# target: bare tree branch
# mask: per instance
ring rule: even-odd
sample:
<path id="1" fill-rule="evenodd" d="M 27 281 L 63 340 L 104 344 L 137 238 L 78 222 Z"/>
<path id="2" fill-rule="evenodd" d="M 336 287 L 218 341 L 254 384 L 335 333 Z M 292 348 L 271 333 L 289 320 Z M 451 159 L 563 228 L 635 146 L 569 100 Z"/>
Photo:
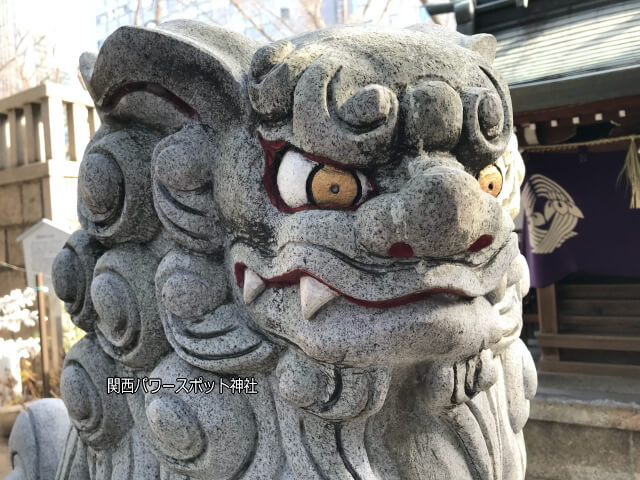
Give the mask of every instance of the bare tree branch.
<path id="1" fill-rule="evenodd" d="M 135 9 L 134 20 L 134 25 L 139 25 L 139 17 L 142 4 L 142 0 L 137 0 L 136 11 Z"/>
<path id="2" fill-rule="evenodd" d="M 16 58 L 18 57 L 14 56 L 0 66 L 0 72 L 6 68 L 10 65 L 18 59 Z"/>
<path id="3" fill-rule="evenodd" d="M 367 2 L 364 7 L 363 10 L 362 15 L 362 19 L 364 20 L 366 16 L 366 14 L 372 2 L 371 0 L 367 0 Z"/>
<path id="4" fill-rule="evenodd" d="M 392 0 L 387 0 L 385 6 L 376 23 L 378 23 L 379 24 L 381 20 L 382 20 L 388 9 Z"/>
<path id="5" fill-rule="evenodd" d="M 322 0 L 300 0 L 300 3 L 313 21 L 315 27 L 319 29 L 324 28 L 326 25 L 322 16 L 321 13 Z"/>
<path id="6" fill-rule="evenodd" d="M 156 25 L 160 25 L 162 18 L 162 9 L 161 0 L 156 0 L 155 5 L 155 21 Z"/>
<path id="7" fill-rule="evenodd" d="M 315 9 L 315 14 L 319 28 L 325 28 L 326 25 L 323 18 L 321 8 L 322 8 L 323 0 L 316 0 Z"/>
<path id="8" fill-rule="evenodd" d="M 269 8 L 265 6 L 263 2 L 259 0 L 257 0 L 260 7 L 274 18 L 276 22 L 282 25 L 289 30 L 290 33 L 293 34 L 299 33 L 299 31 L 293 27 L 287 22 L 279 16 L 272 12 Z"/>
<path id="9" fill-rule="evenodd" d="M 15 44 L 14 51 L 14 56 L 1 65 L 0 66 L 0 71 L 6 68 L 14 62 L 16 62 L 20 56 L 24 55 L 24 50 L 22 53 L 18 53 L 20 46 L 28 36 L 28 32 L 22 35 L 21 35 Z"/>
<path id="10" fill-rule="evenodd" d="M 25 70 L 25 58 L 28 52 L 36 48 L 46 39 L 46 35 L 40 35 L 37 39 L 32 41 L 29 45 L 24 46 L 22 50 L 18 51 L 20 46 L 23 44 L 26 39 L 30 37 L 28 32 L 19 37 L 14 46 L 15 55 L 0 66 L 0 72 L 12 65 L 14 68 L 10 75 L 14 80 L 18 80 L 19 89 L 26 88 L 31 86 L 31 82 L 34 72 L 30 77 Z M 13 92 L 4 91 L 0 93 L 0 97 Z"/>
<path id="11" fill-rule="evenodd" d="M 17 72 L 20 78 L 22 86 L 28 86 L 29 84 L 29 77 L 25 74 L 24 69 L 24 68 L 18 68 L 18 70 Z"/>
<path id="12" fill-rule="evenodd" d="M 220 22 L 216 19 L 212 17 L 211 12 L 206 11 L 202 9 L 202 8 L 198 3 L 194 4 L 191 3 L 184 0 L 178 0 L 178 1 L 182 6 L 186 8 L 194 6 L 196 7 L 200 15 L 203 15 L 207 20 L 208 21 L 212 22 L 212 23 L 220 25 Z"/>
<path id="13" fill-rule="evenodd" d="M 19 38 L 15 45 L 15 51 L 17 52 L 19 50 L 20 46 L 28 36 L 28 33 L 25 33 Z"/>
<path id="14" fill-rule="evenodd" d="M 246 20 L 248 20 L 268 41 L 274 41 L 274 39 L 264 30 L 262 26 L 255 22 L 244 10 L 239 4 L 237 0 L 230 0 L 230 2 Z"/>

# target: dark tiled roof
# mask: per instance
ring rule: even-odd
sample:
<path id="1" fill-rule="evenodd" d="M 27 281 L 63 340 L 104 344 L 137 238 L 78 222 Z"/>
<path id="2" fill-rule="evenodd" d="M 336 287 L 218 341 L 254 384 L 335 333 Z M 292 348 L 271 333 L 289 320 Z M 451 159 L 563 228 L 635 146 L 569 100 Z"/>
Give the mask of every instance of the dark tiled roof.
<path id="1" fill-rule="evenodd" d="M 499 43 L 495 65 L 511 86 L 556 79 L 560 79 L 632 66 L 640 64 L 640 0 L 629 0 L 622 2 L 617 2 L 564 16 L 543 20 L 494 33 Z"/>

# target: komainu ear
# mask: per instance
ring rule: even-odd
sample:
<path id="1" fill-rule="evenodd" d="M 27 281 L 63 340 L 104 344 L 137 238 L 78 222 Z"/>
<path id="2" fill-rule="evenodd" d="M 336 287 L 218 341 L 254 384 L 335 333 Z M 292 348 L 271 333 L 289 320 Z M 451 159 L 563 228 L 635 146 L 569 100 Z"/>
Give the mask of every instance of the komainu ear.
<path id="1" fill-rule="evenodd" d="M 79 71 L 82 81 L 82 82 L 93 98 L 95 99 L 95 95 L 91 89 L 90 83 L 97 56 L 95 53 L 89 52 L 85 52 L 80 56 L 79 63 Z"/>
<path id="2" fill-rule="evenodd" d="M 480 54 L 491 65 L 495 59 L 497 47 L 497 41 L 493 35 L 482 33 L 469 36 L 464 36 L 466 40 L 464 44 L 465 47 Z"/>
<path id="3" fill-rule="evenodd" d="M 177 117 L 194 118 L 217 129 L 244 123 L 251 111 L 244 84 L 253 54 L 259 46 L 256 42 L 232 31 L 195 21 L 179 20 L 166 23 L 152 29 L 128 26 L 120 28 L 107 38 L 98 55 L 84 54 L 80 60 L 80 72 L 101 116 L 112 116 L 116 120 L 132 117 L 145 123 L 177 122 Z M 172 118 L 164 120 L 160 110 L 170 108 L 165 105 L 159 107 L 159 103 L 168 104 L 172 110 Z M 142 109 L 156 112 L 148 122 L 139 116 Z M 121 101 L 131 96 L 128 102 Z"/>
<path id="4" fill-rule="evenodd" d="M 497 46 L 497 42 L 493 35 L 483 33 L 470 36 L 462 34 L 458 32 L 434 23 L 422 23 L 409 26 L 407 29 L 428 33 L 452 42 L 458 45 L 473 51 L 482 56 L 490 65 L 494 63 Z"/>

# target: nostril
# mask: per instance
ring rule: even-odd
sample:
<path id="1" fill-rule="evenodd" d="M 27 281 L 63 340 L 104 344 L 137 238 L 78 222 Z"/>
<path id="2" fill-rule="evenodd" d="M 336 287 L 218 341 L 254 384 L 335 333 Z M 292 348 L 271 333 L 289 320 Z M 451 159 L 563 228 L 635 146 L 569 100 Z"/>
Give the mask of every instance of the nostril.
<path id="1" fill-rule="evenodd" d="M 406 243 L 402 242 L 397 242 L 392 245 L 388 250 L 388 255 L 395 258 L 405 258 L 412 257 L 414 254 L 412 247 Z"/>
<path id="2" fill-rule="evenodd" d="M 492 244 L 493 238 L 491 235 L 485 234 L 479 237 L 467 250 L 471 252 L 475 252 L 487 247 Z"/>

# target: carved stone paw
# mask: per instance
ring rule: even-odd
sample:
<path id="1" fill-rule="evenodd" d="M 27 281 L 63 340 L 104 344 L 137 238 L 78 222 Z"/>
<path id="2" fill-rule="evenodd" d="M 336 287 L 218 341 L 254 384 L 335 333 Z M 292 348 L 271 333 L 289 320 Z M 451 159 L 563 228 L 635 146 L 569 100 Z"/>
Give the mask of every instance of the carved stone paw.
<path id="1" fill-rule="evenodd" d="M 492 351 L 484 348 L 479 354 L 472 356 L 465 360 L 451 364 L 446 362 L 433 364 L 428 368 L 421 381 L 425 404 L 431 411 L 449 407 L 453 405 L 460 405 L 470 400 L 479 393 L 487 390 L 497 382 L 499 369 L 499 359 L 495 358 Z"/>
<path id="2" fill-rule="evenodd" d="M 498 359 L 494 358 L 493 351 L 486 349 L 481 351 L 478 355 L 471 357 L 465 361 L 454 364 L 453 368 L 454 378 L 454 389 L 451 399 L 453 404 L 461 404 L 468 401 L 480 392 L 487 390 L 496 383 L 498 376 Z"/>
<path id="3" fill-rule="evenodd" d="M 294 350 L 289 350 L 281 359 L 276 370 L 280 395 L 288 402 L 317 416 L 335 421 L 365 417 L 378 411 L 385 399 L 389 387 L 390 373 L 383 368 L 343 368 L 319 363 Z"/>

